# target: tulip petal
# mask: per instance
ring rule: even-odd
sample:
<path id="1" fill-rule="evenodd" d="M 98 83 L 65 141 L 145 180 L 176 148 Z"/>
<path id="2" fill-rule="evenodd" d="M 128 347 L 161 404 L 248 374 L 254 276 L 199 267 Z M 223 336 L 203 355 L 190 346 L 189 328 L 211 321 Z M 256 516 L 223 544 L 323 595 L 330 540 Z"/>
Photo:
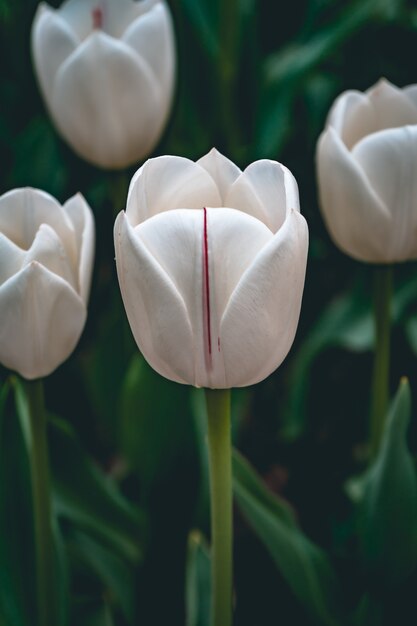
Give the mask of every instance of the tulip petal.
<path id="1" fill-rule="evenodd" d="M 352 155 L 363 170 L 373 188 L 385 205 L 390 208 L 392 225 L 384 242 L 384 261 L 399 261 L 417 257 L 417 126 L 407 126 L 400 128 L 390 129 L 373 134 L 360 141 L 352 151 Z"/>
<path id="2" fill-rule="evenodd" d="M 376 120 L 376 130 L 381 130 L 391 128 L 400 127 L 409 124 L 417 124 L 417 109 L 404 92 L 383 78 L 376 85 L 366 92 L 367 95 L 374 109 Z"/>
<path id="3" fill-rule="evenodd" d="M 124 31 L 133 19 L 151 7 L 155 1 L 143 0 L 140 2 L 134 2 L 131 0 L 68 0 L 62 4 L 59 10 L 62 18 L 66 20 L 81 39 L 85 39 L 92 31 L 94 27 L 94 19 L 93 12 L 100 9 L 101 15 L 101 27 L 103 31 L 115 37 L 121 37 Z"/>
<path id="4" fill-rule="evenodd" d="M 417 112 L 417 84 L 413 84 L 403 88 L 403 92 L 406 96 L 413 104 Z"/>
<path id="5" fill-rule="evenodd" d="M 240 210 L 264 222 L 272 232 L 276 232 L 284 222 L 287 210 L 299 210 L 299 206 L 297 186 L 294 178 L 289 170 L 277 162 L 268 160 L 259 160 L 248 166 L 232 185 L 226 198 L 226 205 Z M 287 186 L 290 204 L 287 207 Z"/>
<path id="6" fill-rule="evenodd" d="M 62 278 L 66 281 L 78 292 L 78 283 L 75 270 L 68 258 L 64 247 L 60 239 L 54 230 L 48 224 L 41 224 L 30 248 L 25 254 L 24 265 L 28 265 L 34 261 L 36 261 L 49 270 Z"/>
<path id="7" fill-rule="evenodd" d="M 74 228 L 77 245 L 78 271 L 78 291 L 85 304 L 88 299 L 90 289 L 94 258 L 95 237 L 94 220 L 92 212 L 89 206 L 82 195 L 78 193 L 67 201 L 63 207 Z"/>
<path id="8" fill-rule="evenodd" d="M 142 59 L 146 60 L 156 80 L 161 87 L 161 91 L 165 105 L 166 112 L 169 111 L 174 83 L 175 69 L 175 47 L 172 20 L 171 15 L 165 3 L 159 2 L 153 6 L 151 10 L 137 18 L 130 24 L 123 35 L 122 40 L 140 55 Z"/>
<path id="9" fill-rule="evenodd" d="M 45 98 L 48 102 L 48 97 L 51 92 L 56 75 L 60 66 L 64 61 L 75 49 L 79 42 L 77 37 L 66 22 L 57 11 L 53 10 L 45 4 L 41 4 L 36 13 L 32 29 L 32 46 L 34 61 L 38 77 Z"/>
<path id="10" fill-rule="evenodd" d="M 205 211 L 181 209 L 157 215 L 136 227 L 135 232 L 154 258 L 169 277 L 184 300 L 194 335 L 193 351 L 195 379 L 187 381 L 199 386 L 220 388 L 225 386 L 223 354 L 218 345 L 220 320 L 232 293 L 241 277 L 258 253 L 273 237 L 271 231 L 259 220 L 233 209 L 223 208 L 209 209 Z"/>
<path id="11" fill-rule="evenodd" d="M 221 322 L 220 335 L 226 374 L 226 387 L 239 387 L 257 383 L 273 372 L 285 358 L 293 342 L 299 317 L 305 274 L 308 244 L 308 230 L 304 218 L 296 211 L 291 211 L 281 228 L 272 239 L 259 253 L 254 261 L 242 276 L 231 297 Z"/>
<path id="12" fill-rule="evenodd" d="M 201 166 L 188 159 L 174 156 L 163 156 L 148 160 L 136 173 L 133 178 L 129 189 L 126 212 L 132 225 L 136 225 L 156 214 L 178 208 L 201 209 L 206 206 L 217 207 L 221 206 L 221 199 L 217 186 L 208 172 Z"/>
<path id="13" fill-rule="evenodd" d="M 338 246 L 350 255 L 359 260 L 366 261 L 378 261 L 384 258 L 386 242 L 386 235 L 390 227 L 390 218 L 388 210 L 374 191 L 363 171 L 331 126 L 320 137 L 317 150 L 317 163 L 320 203 L 325 222 L 332 237 Z"/>
<path id="14" fill-rule="evenodd" d="M 129 46 L 100 32 L 94 32 L 61 67 L 56 78 L 51 107 L 60 131 L 76 152 L 86 159 L 102 167 L 121 168 L 139 160 L 150 151 L 156 142 L 162 129 L 163 120 L 160 115 L 160 92 L 148 66 Z"/>
<path id="15" fill-rule="evenodd" d="M 335 101 L 328 115 L 327 126 L 331 125 L 339 135 L 349 150 L 364 136 L 377 130 L 375 111 L 367 95 L 358 91 L 350 90 L 341 94 Z"/>
<path id="16" fill-rule="evenodd" d="M 48 224 L 59 236 L 71 261 L 75 266 L 76 260 L 76 252 L 75 235 L 72 225 L 62 207 L 52 196 L 40 190 L 31 188 L 22 188 L 10 191 L 0 196 L 0 231 L 22 249 L 28 250 L 32 244 L 41 224 Z"/>
<path id="17" fill-rule="evenodd" d="M 221 200 L 220 202 L 222 206 L 227 206 L 226 201 L 227 195 L 231 186 L 240 175 L 243 172 L 234 163 L 219 152 L 214 147 L 209 152 L 197 161 L 197 164 L 204 168 L 211 176 L 217 185 Z"/>
<path id="18" fill-rule="evenodd" d="M 25 253 L 23 250 L 0 232 L 0 286 L 8 279 L 20 270 L 23 264 Z"/>
<path id="19" fill-rule="evenodd" d="M 187 310 L 182 297 L 169 277 L 135 232 L 125 215 L 122 211 L 116 219 L 114 233 L 115 239 L 116 261 L 120 287 L 126 311 L 134 337 L 140 349 L 152 367 L 162 375 L 177 382 L 184 383 L 194 380 L 193 347 L 193 336 Z"/>
<path id="20" fill-rule="evenodd" d="M 68 283 L 36 262 L 33 262 L 0 286 L 0 352 L 3 365 L 18 372 L 28 380 L 48 375 L 70 355 L 79 340 L 86 318 L 86 309 L 81 299 Z"/>

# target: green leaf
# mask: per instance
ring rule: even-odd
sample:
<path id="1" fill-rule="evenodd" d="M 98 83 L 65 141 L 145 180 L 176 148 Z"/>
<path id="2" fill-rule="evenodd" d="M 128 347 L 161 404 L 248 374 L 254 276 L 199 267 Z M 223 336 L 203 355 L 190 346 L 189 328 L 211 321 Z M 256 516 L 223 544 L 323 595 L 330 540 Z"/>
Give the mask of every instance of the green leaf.
<path id="1" fill-rule="evenodd" d="M 187 456 L 194 453 L 194 427 L 190 404 L 190 387 L 167 381 L 151 368 L 138 353 L 133 359 L 126 378 L 122 396 L 121 421 L 121 443 L 123 452 L 130 465 L 139 477 L 145 495 L 160 478 L 170 473 L 180 460 L 182 463 Z"/>
<path id="2" fill-rule="evenodd" d="M 413 459 L 407 444 L 407 431 L 410 419 L 411 407 L 411 396 L 407 379 L 402 379 L 397 393 L 391 406 L 378 456 L 366 475 L 363 498 L 358 507 L 359 535 L 363 568 L 375 584 L 383 588 L 398 585 L 413 571 L 417 564 L 417 478 Z"/>
<path id="3" fill-rule="evenodd" d="M 287 506 L 275 496 L 268 493 L 259 478 L 241 456 L 235 453 L 233 460 L 234 477 L 233 482 L 234 494 L 241 510 L 254 531 L 270 554 L 280 572 L 295 595 L 308 613 L 321 624 L 332 626 L 341 626 L 344 622 L 341 604 L 341 592 L 333 566 L 325 553 L 305 536 L 297 526 Z"/>
<path id="4" fill-rule="evenodd" d="M 141 559 L 144 528 L 144 515 L 122 496 L 115 483 L 100 470 L 85 454 L 68 426 L 55 419 L 50 428 L 50 449 L 53 486 L 53 503 L 58 517 L 68 520 L 100 542 L 106 545 L 133 564 L 137 564 Z"/>
<path id="5" fill-rule="evenodd" d="M 34 580 L 35 572 L 35 551 L 32 520 L 32 501 L 29 464 L 26 447 L 18 417 L 12 402 L 6 402 L 8 382 L 1 391 L 0 414 L 0 617 L 7 626 L 27 626 L 36 623 L 33 616 L 36 615 L 36 601 Z"/>
<path id="6" fill-rule="evenodd" d="M 135 593 L 136 592 L 134 584 L 135 580 L 134 569 L 131 565 L 88 535 L 73 528 L 67 531 L 66 538 L 69 548 L 72 554 L 76 553 L 77 558 L 85 563 L 111 592 L 119 602 L 125 616 L 129 623 L 133 623 L 134 615 Z"/>
<path id="7" fill-rule="evenodd" d="M 186 626 L 209 626 L 210 622 L 211 582 L 211 568 L 209 552 L 208 548 L 201 533 L 197 531 L 193 531 L 189 536 L 186 578 Z"/>

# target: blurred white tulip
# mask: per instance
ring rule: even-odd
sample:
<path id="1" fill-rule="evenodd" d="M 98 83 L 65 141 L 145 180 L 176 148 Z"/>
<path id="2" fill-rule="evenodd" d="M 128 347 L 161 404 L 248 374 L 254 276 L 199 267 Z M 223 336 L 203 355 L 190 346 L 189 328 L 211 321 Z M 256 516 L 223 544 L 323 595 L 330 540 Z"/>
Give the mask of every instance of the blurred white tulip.
<path id="1" fill-rule="evenodd" d="M 69 356 L 77 344 L 86 320 L 86 307 L 90 286 L 94 252 L 94 225 L 92 212 L 80 193 L 73 197 L 62 206 L 50 195 L 40 190 L 26 188 L 10 191 L 0 197 L 0 362 L 7 367 L 18 372 L 27 379 L 34 379 L 48 375 Z"/>
<path id="2" fill-rule="evenodd" d="M 297 184 L 290 171 L 277 162 L 265 160 L 254 162 L 244 172 L 217 151 L 213 150 L 196 163 L 184 158 L 169 156 L 148 160 L 131 181 L 126 210 L 118 215 L 115 225 L 116 261 L 121 292 L 132 331 L 140 350 L 153 368 L 168 379 L 201 387 L 222 388 L 246 386 L 262 380 L 280 365 L 292 345 L 298 322 L 305 276 L 308 245 L 308 226 L 300 213 Z"/>
<path id="3" fill-rule="evenodd" d="M 333 239 L 340 248 L 351 256 L 359 260 L 377 263 L 390 263 L 417 258 L 417 84 L 399 89 L 385 80 L 381 80 L 367 92 L 349 91 L 342 93 L 336 100 L 329 114 L 325 129 L 318 142 L 317 160 L 320 203 L 326 224 Z"/>
<path id="4" fill-rule="evenodd" d="M 171 106 L 175 74 L 175 51 L 172 19 L 165 0 L 67 0 L 57 11 L 43 3 L 37 11 L 32 30 L 32 43 L 34 63 L 43 95 L 51 115 L 60 133 L 80 156 L 98 166 L 111 169 L 123 168 L 148 156 L 158 141 L 165 125 Z"/>

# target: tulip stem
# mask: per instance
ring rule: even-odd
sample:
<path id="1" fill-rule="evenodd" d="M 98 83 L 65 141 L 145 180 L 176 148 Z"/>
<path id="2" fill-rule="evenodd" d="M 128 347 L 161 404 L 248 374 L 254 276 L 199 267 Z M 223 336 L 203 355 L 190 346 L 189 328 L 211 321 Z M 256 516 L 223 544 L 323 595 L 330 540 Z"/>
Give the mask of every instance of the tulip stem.
<path id="1" fill-rule="evenodd" d="M 370 451 L 372 460 L 377 455 L 384 427 L 389 400 L 389 379 L 390 345 L 391 304 L 393 284 L 393 271 L 391 266 L 375 267 L 374 274 L 374 310 L 375 332 L 376 341 L 374 363 L 371 405 L 370 432 Z"/>
<path id="2" fill-rule="evenodd" d="M 205 389 L 208 419 L 208 436 L 210 475 L 211 525 L 211 545 L 212 587 L 211 626 L 230 626 L 232 621 L 232 485 L 231 452 L 230 390 L 213 390 Z"/>
<path id="3" fill-rule="evenodd" d="M 52 529 L 52 518 L 50 494 L 50 483 L 48 451 L 46 433 L 46 418 L 42 380 L 30 381 L 25 381 L 25 388 L 28 407 L 29 451 L 31 474 L 36 552 L 36 580 L 38 611 L 38 626 L 56 626 L 55 603 L 56 599 L 54 593 L 55 584 L 54 549 Z"/>

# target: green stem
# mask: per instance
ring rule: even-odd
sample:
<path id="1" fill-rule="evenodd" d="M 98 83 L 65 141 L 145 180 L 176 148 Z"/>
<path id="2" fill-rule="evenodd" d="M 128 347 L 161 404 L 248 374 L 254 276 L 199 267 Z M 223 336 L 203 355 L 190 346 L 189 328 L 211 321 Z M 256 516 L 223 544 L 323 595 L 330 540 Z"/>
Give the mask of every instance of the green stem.
<path id="1" fill-rule="evenodd" d="M 52 530 L 52 520 L 50 492 L 49 461 L 46 434 L 46 419 L 42 379 L 29 382 L 25 381 L 25 389 L 29 412 L 29 422 L 27 426 L 30 430 L 29 451 L 31 474 L 36 552 L 36 579 L 38 610 L 38 626 L 56 626 L 56 597 L 54 593 L 55 583 L 55 577 L 54 548 Z"/>
<path id="2" fill-rule="evenodd" d="M 211 622 L 212 626 L 230 626 L 232 622 L 232 485 L 231 450 L 230 390 L 213 390 L 205 389 L 208 418 L 208 437 L 210 468 L 211 526 L 212 547 L 211 551 L 212 569 L 212 607 Z"/>
<path id="3" fill-rule="evenodd" d="M 126 170 L 121 170 L 114 173 L 111 179 L 110 186 L 110 193 L 114 216 L 117 216 L 121 210 L 125 210 L 126 206 L 128 188 L 129 184 L 128 175 Z"/>
<path id="4" fill-rule="evenodd" d="M 391 305 L 393 282 L 393 272 L 391 266 L 375 267 L 374 282 L 374 312 L 376 343 L 372 388 L 370 430 L 370 440 L 371 458 L 375 458 L 378 451 L 383 430 L 389 401 L 389 378 L 390 344 Z"/>

